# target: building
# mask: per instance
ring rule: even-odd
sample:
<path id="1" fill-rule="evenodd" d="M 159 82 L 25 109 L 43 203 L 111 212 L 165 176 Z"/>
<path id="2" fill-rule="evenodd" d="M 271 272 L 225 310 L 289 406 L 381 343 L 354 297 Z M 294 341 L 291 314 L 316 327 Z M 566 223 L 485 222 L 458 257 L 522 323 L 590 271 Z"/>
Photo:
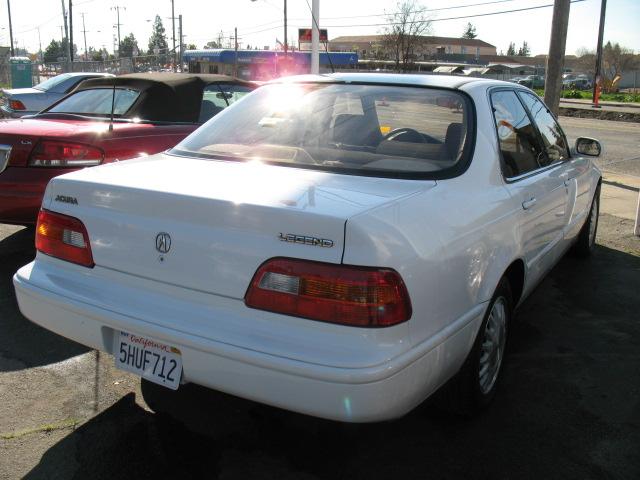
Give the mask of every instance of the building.
<path id="1" fill-rule="evenodd" d="M 240 50 L 236 51 L 232 49 L 212 49 L 208 50 L 187 50 L 183 55 L 183 60 L 189 64 L 189 73 L 208 73 L 232 75 L 248 80 L 268 80 L 282 76 L 305 73 L 310 71 L 311 56 L 309 52 L 289 52 L 266 50 Z M 352 69 L 356 68 L 358 64 L 358 54 L 349 52 L 320 52 L 320 72 L 332 71 L 332 67 L 337 70 Z"/>
<path id="2" fill-rule="evenodd" d="M 414 55 L 416 61 L 438 60 L 467 61 L 473 62 L 484 56 L 497 55 L 496 47 L 479 39 L 473 39 L 431 36 L 421 36 L 416 44 Z M 360 58 L 392 59 L 392 55 L 384 45 L 384 35 L 361 35 L 357 36 L 341 36 L 329 41 L 329 50 L 337 52 L 354 52 L 359 54 Z"/>

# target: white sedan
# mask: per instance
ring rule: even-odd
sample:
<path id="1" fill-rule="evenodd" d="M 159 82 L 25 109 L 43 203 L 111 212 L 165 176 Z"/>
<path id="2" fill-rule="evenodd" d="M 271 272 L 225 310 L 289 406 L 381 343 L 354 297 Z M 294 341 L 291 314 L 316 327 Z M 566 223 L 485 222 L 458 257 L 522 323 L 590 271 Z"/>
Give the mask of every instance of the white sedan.
<path id="1" fill-rule="evenodd" d="M 172 150 L 162 154 L 70 173 L 53 179 L 47 189 L 36 229 L 37 258 L 14 274 L 14 283 L 21 312 L 30 320 L 68 338 L 113 355 L 116 366 L 142 376 L 144 385 L 162 384 L 167 395 L 187 382 L 305 414 L 348 422 L 368 422 L 401 417 L 443 386 L 454 409 L 473 413 L 489 404 L 500 378 L 509 326 L 515 309 L 570 247 L 586 257 L 595 245 L 601 175 L 591 159 L 602 151 L 598 141 L 581 137 L 571 149 L 554 116 L 534 93 L 518 84 L 459 77 L 374 74 L 337 74 L 288 78 L 260 88 L 205 124 Z"/>

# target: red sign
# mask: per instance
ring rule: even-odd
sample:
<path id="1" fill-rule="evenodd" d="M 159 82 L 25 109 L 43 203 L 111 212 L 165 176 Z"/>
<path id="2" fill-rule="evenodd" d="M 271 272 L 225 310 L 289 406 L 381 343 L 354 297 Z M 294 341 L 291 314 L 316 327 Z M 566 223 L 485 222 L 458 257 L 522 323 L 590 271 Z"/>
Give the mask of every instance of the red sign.
<path id="1" fill-rule="evenodd" d="M 299 35 L 299 42 L 305 42 L 310 43 L 312 40 L 312 29 L 310 28 L 307 29 L 301 28 L 298 29 Z M 327 29 L 320 29 L 319 42 L 327 42 L 328 40 Z"/>

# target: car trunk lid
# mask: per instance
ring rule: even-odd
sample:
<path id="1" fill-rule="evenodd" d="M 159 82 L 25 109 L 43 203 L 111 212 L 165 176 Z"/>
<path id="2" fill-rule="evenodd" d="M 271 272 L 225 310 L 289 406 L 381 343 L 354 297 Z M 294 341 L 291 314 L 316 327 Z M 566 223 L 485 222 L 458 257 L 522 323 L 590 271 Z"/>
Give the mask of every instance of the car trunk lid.
<path id="1" fill-rule="evenodd" d="M 275 257 L 292 257 L 340 264 L 343 255 L 345 223 L 349 217 L 432 186 L 436 182 L 389 179 L 336 174 L 304 169 L 264 165 L 259 163 L 193 159 L 161 154 L 153 157 L 133 160 L 72 173 L 52 180 L 45 204 L 48 208 L 80 218 L 88 229 L 95 265 L 187 288 L 242 299 L 256 270 L 267 259 Z"/>

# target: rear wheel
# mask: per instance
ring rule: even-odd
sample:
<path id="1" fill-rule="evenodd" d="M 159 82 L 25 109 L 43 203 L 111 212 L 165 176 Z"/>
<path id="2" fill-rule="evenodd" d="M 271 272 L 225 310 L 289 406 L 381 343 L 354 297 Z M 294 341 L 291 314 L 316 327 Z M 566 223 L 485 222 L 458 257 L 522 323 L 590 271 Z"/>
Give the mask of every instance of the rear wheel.
<path id="1" fill-rule="evenodd" d="M 461 370 L 449 383 L 444 390 L 442 400 L 442 406 L 446 409 L 455 413 L 466 415 L 471 415 L 488 406 L 495 394 L 501 375 L 506 345 L 507 334 L 512 314 L 512 297 L 510 285 L 506 278 L 502 278 L 491 300 L 472 349 Z"/>
<path id="2" fill-rule="evenodd" d="M 597 231 L 599 212 L 599 203 L 600 189 L 598 187 L 592 203 L 589 215 L 579 234 L 578 239 L 573 249 L 574 253 L 578 256 L 584 258 L 590 256 L 594 249 Z"/>

